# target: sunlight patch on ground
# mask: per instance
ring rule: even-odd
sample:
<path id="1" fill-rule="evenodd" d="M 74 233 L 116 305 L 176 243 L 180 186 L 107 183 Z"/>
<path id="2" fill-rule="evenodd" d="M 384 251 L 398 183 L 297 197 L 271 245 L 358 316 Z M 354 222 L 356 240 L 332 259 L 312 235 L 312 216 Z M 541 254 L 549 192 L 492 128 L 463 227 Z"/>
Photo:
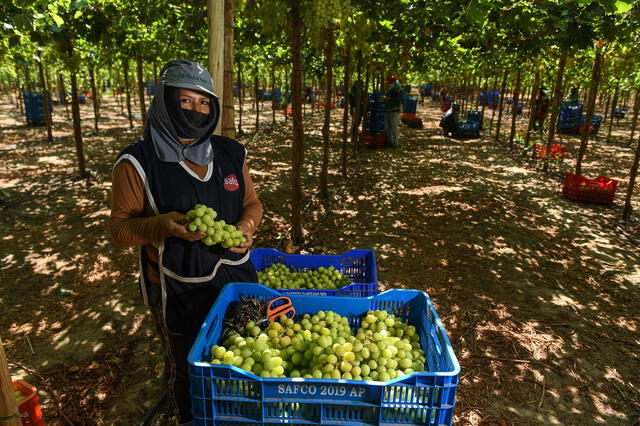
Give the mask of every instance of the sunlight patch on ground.
<path id="1" fill-rule="evenodd" d="M 458 186 L 439 186 L 427 186 L 410 190 L 399 191 L 397 192 L 401 194 L 414 195 L 436 195 L 448 192 L 452 192 L 465 190 L 466 188 Z"/>
<path id="2" fill-rule="evenodd" d="M 56 156 L 44 156 L 38 158 L 38 162 L 42 163 L 46 163 L 54 165 L 60 165 L 67 164 L 68 161 Z"/>
<path id="3" fill-rule="evenodd" d="M 577 301 L 573 299 L 566 295 L 560 294 L 558 294 L 553 296 L 550 302 L 558 306 L 572 306 L 576 307 L 580 309 L 585 309 L 585 306 L 581 304 Z"/>
<path id="4" fill-rule="evenodd" d="M 86 216 L 86 218 L 107 217 L 110 215 L 110 208 L 104 208 L 106 209 L 98 210 Z"/>
<path id="5" fill-rule="evenodd" d="M 40 274 L 48 275 L 57 272 L 61 272 L 70 262 L 58 260 L 58 254 L 44 255 L 32 252 L 25 256 L 25 261 L 31 264 L 34 272 Z M 66 270 L 75 268 L 74 267 L 66 268 Z"/>

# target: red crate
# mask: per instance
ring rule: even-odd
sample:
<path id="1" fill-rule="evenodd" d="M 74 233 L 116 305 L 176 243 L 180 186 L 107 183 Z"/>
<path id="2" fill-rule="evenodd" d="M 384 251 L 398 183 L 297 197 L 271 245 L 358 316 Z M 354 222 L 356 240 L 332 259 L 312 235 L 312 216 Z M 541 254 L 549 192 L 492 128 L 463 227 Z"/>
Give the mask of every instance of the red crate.
<path id="1" fill-rule="evenodd" d="M 20 414 L 27 415 L 27 417 L 22 417 L 22 426 L 44 426 L 37 390 L 37 388 L 22 380 L 15 380 L 13 383 L 13 387 L 15 391 L 20 391 L 25 398 L 19 403 L 18 410 Z"/>
<path id="2" fill-rule="evenodd" d="M 405 119 L 410 120 L 416 117 L 416 113 L 402 113 L 401 116 L 401 118 Z"/>
<path id="3" fill-rule="evenodd" d="M 444 112 L 448 111 L 450 109 L 452 101 L 448 99 L 444 99 L 441 103 L 441 111 Z"/>
<path id="4" fill-rule="evenodd" d="M 582 176 L 569 173 L 566 173 L 562 191 L 564 196 L 572 200 L 605 204 L 609 205 L 613 203 L 618 182 L 617 180 L 601 177 L 594 179 L 588 179 Z"/>
<path id="5" fill-rule="evenodd" d="M 361 135 L 365 147 L 370 149 L 379 148 L 384 148 L 386 145 L 386 139 L 385 134 L 377 134 L 373 135 L 365 133 Z"/>
<path id="6" fill-rule="evenodd" d="M 552 160 L 564 160 L 566 153 L 566 146 L 558 144 L 551 145 L 551 148 L 549 158 Z M 546 145 L 534 144 L 532 158 L 537 158 L 542 159 L 546 158 Z"/>

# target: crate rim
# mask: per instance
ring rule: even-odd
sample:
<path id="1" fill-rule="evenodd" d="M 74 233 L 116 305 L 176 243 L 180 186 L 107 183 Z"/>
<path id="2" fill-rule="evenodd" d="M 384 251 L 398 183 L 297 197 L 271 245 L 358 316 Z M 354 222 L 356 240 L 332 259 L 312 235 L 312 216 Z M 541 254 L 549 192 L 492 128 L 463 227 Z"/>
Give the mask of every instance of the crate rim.
<path id="1" fill-rule="evenodd" d="M 297 290 L 320 291 L 330 291 L 334 292 L 343 291 L 348 291 L 350 286 L 354 285 L 364 285 L 375 284 L 377 290 L 378 283 L 377 264 L 377 259 L 375 250 L 371 249 L 353 249 L 343 253 L 337 254 L 322 255 L 312 254 L 288 254 L 275 248 L 255 248 L 251 250 L 250 259 L 255 252 L 258 255 L 263 252 L 270 252 L 276 255 L 282 255 L 290 257 L 295 256 L 305 257 L 306 256 L 335 256 L 339 257 L 354 254 L 354 252 L 363 252 L 365 255 L 370 253 L 373 257 L 373 263 L 372 268 L 373 280 L 369 283 L 356 283 L 352 282 L 349 284 L 338 289 L 325 290 L 321 289 L 277 289 L 270 287 L 274 290 Z"/>
<path id="2" fill-rule="evenodd" d="M 257 376 L 240 368 L 223 364 L 213 364 L 199 360 L 194 350 L 201 338 L 206 336 L 211 317 L 220 303 L 225 292 L 232 291 L 235 286 L 264 289 L 273 293 L 275 298 L 281 296 L 278 291 L 257 283 L 231 282 L 224 286 L 220 294 L 211 308 L 200 329 L 188 354 L 187 359 L 188 364 L 200 367 L 206 367 L 227 368 L 247 376 L 252 379 L 260 382 L 264 381 L 269 382 L 287 381 L 292 383 L 300 381 L 307 383 L 315 382 L 320 383 L 365 383 L 375 386 L 390 386 L 399 381 L 403 381 L 415 376 L 436 377 L 455 377 L 459 375 L 461 368 L 445 328 L 428 294 L 422 290 L 410 289 L 390 289 L 376 295 L 367 297 L 336 296 L 342 299 L 371 300 L 395 293 L 411 293 L 425 297 L 427 304 L 431 309 L 434 315 L 434 324 L 443 331 L 443 337 L 445 344 L 442 350 L 450 359 L 453 367 L 451 371 L 443 372 L 416 372 L 384 382 L 380 381 L 358 381 L 342 379 L 298 378 L 266 378 Z M 308 297 L 310 296 L 289 295 L 295 297 Z"/>

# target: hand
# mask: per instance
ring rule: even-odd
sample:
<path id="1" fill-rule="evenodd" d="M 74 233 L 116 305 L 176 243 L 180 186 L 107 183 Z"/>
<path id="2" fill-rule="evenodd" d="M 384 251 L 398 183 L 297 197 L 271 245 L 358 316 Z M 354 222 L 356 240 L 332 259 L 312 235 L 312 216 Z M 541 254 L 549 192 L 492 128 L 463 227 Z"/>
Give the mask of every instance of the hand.
<path id="1" fill-rule="evenodd" d="M 174 211 L 159 216 L 160 225 L 168 235 L 184 239 L 191 242 L 199 240 L 207 235 L 203 232 L 189 232 L 185 225 L 190 221 L 188 216 Z"/>
<path id="2" fill-rule="evenodd" d="M 243 254 L 252 246 L 253 242 L 253 231 L 248 223 L 244 221 L 240 221 L 235 224 L 236 228 L 242 232 L 246 239 L 246 242 L 242 243 L 239 247 L 232 247 L 228 249 L 235 253 L 239 254 Z"/>

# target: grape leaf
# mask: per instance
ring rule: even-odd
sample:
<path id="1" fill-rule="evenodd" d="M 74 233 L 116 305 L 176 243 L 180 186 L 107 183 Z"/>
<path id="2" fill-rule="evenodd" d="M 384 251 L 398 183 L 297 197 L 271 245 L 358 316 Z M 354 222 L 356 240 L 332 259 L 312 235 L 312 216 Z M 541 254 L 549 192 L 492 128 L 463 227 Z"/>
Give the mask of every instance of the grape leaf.
<path id="1" fill-rule="evenodd" d="M 633 7 L 633 3 L 621 0 L 617 0 L 615 4 L 617 14 L 618 13 L 624 13 L 628 11 Z"/>

